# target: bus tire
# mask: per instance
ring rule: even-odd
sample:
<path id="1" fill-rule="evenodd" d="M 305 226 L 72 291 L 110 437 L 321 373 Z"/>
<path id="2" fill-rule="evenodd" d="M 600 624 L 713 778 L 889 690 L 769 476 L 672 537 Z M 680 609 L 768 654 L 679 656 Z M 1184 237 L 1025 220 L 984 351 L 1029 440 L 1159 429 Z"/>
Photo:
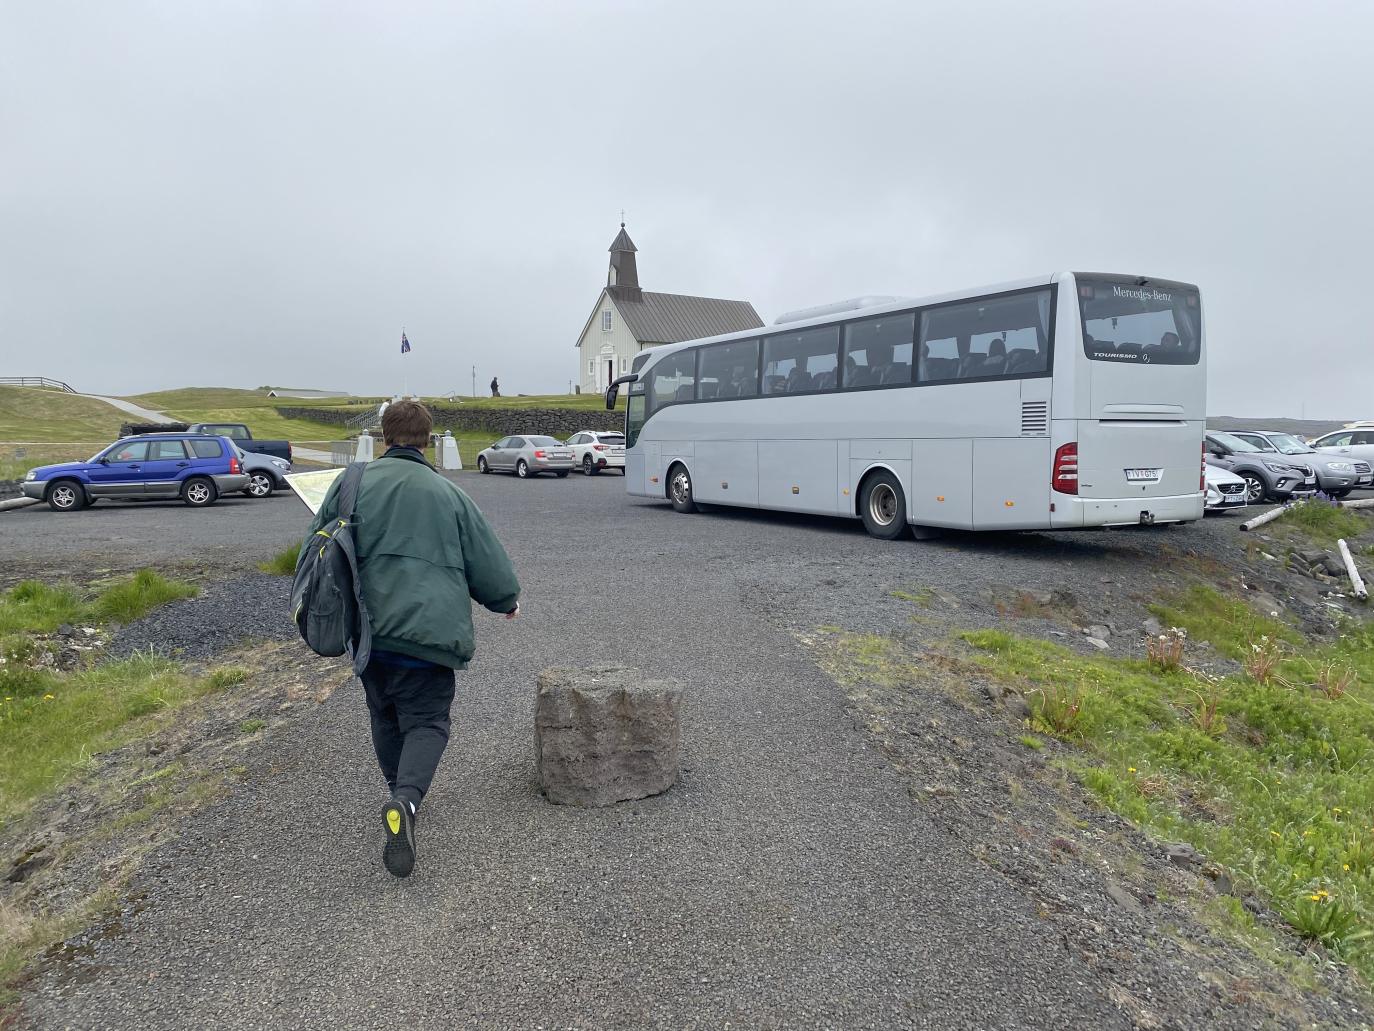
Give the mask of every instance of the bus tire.
<path id="1" fill-rule="evenodd" d="M 904 492 L 898 478 L 888 470 L 879 470 L 867 476 L 861 488 L 859 506 L 859 512 L 867 532 L 875 538 L 886 540 L 896 540 L 907 530 L 906 507 Z"/>
<path id="2" fill-rule="evenodd" d="M 675 511 L 682 513 L 693 513 L 699 511 L 692 495 L 692 483 L 689 471 L 684 465 L 678 463 L 671 467 L 668 472 L 667 495 Z"/>

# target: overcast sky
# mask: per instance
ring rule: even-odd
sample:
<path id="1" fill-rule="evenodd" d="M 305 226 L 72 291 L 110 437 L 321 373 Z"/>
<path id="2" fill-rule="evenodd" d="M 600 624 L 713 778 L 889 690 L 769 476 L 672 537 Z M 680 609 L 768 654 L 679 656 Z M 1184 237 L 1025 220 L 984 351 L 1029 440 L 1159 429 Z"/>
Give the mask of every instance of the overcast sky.
<path id="1" fill-rule="evenodd" d="M 624 207 L 646 289 L 748 299 L 768 322 L 782 311 L 865 293 L 919 295 L 1073 268 L 1138 273 L 1198 283 L 1209 320 L 1211 413 L 1374 419 L 1374 322 L 1370 306 L 1374 152 L 1374 5 L 1366 3 L 834 3 L 350 3 L 0 0 L 0 374 L 59 376 L 83 390 L 126 393 L 188 385 L 288 385 L 364 391 L 463 392 L 499 373 L 505 393 L 566 391 L 576 374 L 575 342 L 605 280 L 607 250 Z M 415 350 L 398 355 L 402 324 Z"/>

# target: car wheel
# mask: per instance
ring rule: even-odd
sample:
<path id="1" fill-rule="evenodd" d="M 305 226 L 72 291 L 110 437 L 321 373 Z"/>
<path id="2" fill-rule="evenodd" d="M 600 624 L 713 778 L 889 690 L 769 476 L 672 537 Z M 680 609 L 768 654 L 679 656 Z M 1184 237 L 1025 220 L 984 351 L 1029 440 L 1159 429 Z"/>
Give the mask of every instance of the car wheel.
<path id="1" fill-rule="evenodd" d="M 490 471 L 487 461 L 484 456 L 479 455 L 477 461 L 477 468 L 480 474 L 488 474 Z"/>
<path id="2" fill-rule="evenodd" d="M 898 479 L 891 472 L 879 471 L 866 480 L 861 491 L 859 510 L 866 530 L 873 537 L 885 540 L 895 540 L 907 530 L 906 509 L 904 492 Z"/>
<path id="3" fill-rule="evenodd" d="M 582 470 L 584 474 L 589 477 L 596 474 L 597 470 L 592 458 L 590 454 L 584 455 L 582 463 Z"/>
<path id="4" fill-rule="evenodd" d="M 250 475 L 249 485 L 242 492 L 250 497 L 261 498 L 269 497 L 275 489 L 275 484 L 271 476 L 265 472 L 256 472 Z"/>
<path id="5" fill-rule="evenodd" d="M 520 478 L 529 478 L 530 472 L 527 462 L 523 459 L 518 461 L 516 468 L 516 475 Z"/>
<path id="6" fill-rule="evenodd" d="M 217 499 L 217 489 L 211 480 L 201 477 L 196 477 L 187 481 L 182 491 L 182 500 L 190 507 L 206 507 L 214 503 Z"/>
<path id="7" fill-rule="evenodd" d="M 699 511 L 692 495 L 692 483 L 690 474 L 684 465 L 677 464 L 670 469 L 668 479 L 668 496 L 675 511 L 682 513 L 691 513 Z"/>
<path id="8" fill-rule="evenodd" d="M 1267 492 L 1267 488 L 1263 480 L 1256 474 L 1247 472 L 1240 474 L 1246 483 L 1246 499 L 1248 504 L 1258 504 L 1263 501 Z"/>
<path id="9" fill-rule="evenodd" d="M 85 497 L 84 490 L 78 482 L 71 480 L 59 480 L 50 486 L 47 491 L 47 502 L 52 510 L 58 512 L 67 512 L 80 510 L 85 504 Z"/>

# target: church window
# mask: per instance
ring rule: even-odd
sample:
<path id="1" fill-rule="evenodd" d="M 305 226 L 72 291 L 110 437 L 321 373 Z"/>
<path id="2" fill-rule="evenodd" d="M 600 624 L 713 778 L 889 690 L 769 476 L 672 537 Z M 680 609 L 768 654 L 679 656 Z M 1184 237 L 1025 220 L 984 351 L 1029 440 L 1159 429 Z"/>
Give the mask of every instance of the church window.
<path id="1" fill-rule="evenodd" d="M 602 312 L 602 328 L 603 332 L 609 332 L 612 328 L 612 313 L 609 309 Z"/>

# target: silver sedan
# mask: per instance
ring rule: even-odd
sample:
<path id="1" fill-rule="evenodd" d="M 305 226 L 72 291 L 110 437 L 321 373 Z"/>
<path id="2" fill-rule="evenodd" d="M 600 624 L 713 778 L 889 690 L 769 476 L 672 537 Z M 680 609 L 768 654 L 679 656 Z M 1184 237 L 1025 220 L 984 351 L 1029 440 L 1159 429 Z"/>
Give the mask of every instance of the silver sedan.
<path id="1" fill-rule="evenodd" d="M 561 478 L 568 476 L 573 467 L 573 453 L 571 448 L 552 437 L 539 435 L 512 435 L 502 439 L 480 452 L 477 458 L 478 471 L 485 474 L 493 471 L 512 472 L 520 478 L 528 478 L 542 472 L 551 472 Z"/>

